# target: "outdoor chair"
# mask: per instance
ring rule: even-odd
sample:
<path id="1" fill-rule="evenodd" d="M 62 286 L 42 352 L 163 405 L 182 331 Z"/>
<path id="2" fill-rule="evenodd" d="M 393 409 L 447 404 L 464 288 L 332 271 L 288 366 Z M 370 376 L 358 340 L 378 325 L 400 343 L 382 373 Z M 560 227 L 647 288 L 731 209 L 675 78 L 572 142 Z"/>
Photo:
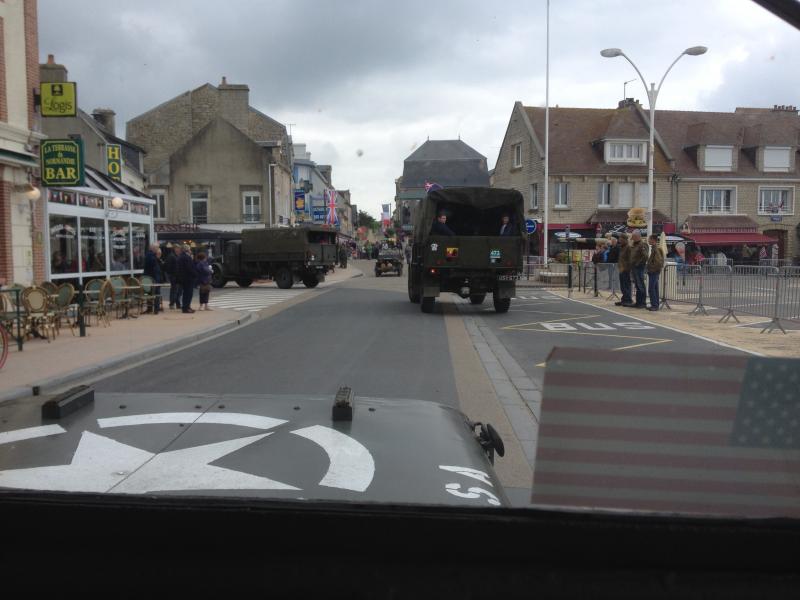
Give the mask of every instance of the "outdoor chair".
<path id="1" fill-rule="evenodd" d="M 56 314 L 56 327 L 60 331 L 62 320 L 66 320 L 70 328 L 72 334 L 74 335 L 74 322 L 69 320 L 69 312 L 73 305 L 73 300 L 75 297 L 75 290 L 73 285 L 69 283 L 63 283 L 57 289 L 53 305 L 53 309 Z"/>
<path id="2" fill-rule="evenodd" d="M 45 290 L 49 295 L 54 295 L 58 293 L 58 285 L 50 281 L 45 281 L 40 283 L 39 287 Z"/>
<path id="3" fill-rule="evenodd" d="M 134 277 L 130 277 L 128 280 L 128 285 L 137 289 L 129 290 L 127 296 L 130 302 L 130 308 L 137 307 L 138 313 L 140 316 L 142 313 L 146 302 L 143 287 L 139 280 Z"/>
<path id="4" fill-rule="evenodd" d="M 148 311 L 153 310 L 156 299 L 160 294 L 159 288 L 154 286 L 155 281 L 150 275 L 142 275 L 140 279 L 140 283 L 145 304 Z"/>
<path id="5" fill-rule="evenodd" d="M 111 303 L 111 307 L 115 312 L 118 319 L 122 312 L 129 312 L 131 304 L 131 299 L 127 297 L 125 287 L 128 285 L 124 278 L 117 276 L 110 278 L 110 283 L 112 288 Z"/>
<path id="6" fill-rule="evenodd" d="M 16 305 L 13 300 L 14 294 L 0 294 L 0 326 L 4 326 L 16 339 L 17 334 L 24 338 L 27 336 L 27 329 L 26 312 L 20 300 L 20 308 L 18 313 Z"/>
<path id="7" fill-rule="evenodd" d="M 44 335 L 48 342 L 55 338 L 56 334 L 56 313 L 51 309 L 48 294 L 43 288 L 35 287 L 26 288 L 23 292 L 23 303 L 26 309 L 27 330 L 32 334 Z"/>
<path id="8" fill-rule="evenodd" d="M 102 320 L 107 327 L 110 324 L 107 316 L 107 306 L 110 296 L 110 283 L 102 279 L 93 279 L 86 283 L 84 290 L 84 301 L 82 310 L 85 316 L 91 321 L 91 316 L 94 315 L 98 324 Z"/>

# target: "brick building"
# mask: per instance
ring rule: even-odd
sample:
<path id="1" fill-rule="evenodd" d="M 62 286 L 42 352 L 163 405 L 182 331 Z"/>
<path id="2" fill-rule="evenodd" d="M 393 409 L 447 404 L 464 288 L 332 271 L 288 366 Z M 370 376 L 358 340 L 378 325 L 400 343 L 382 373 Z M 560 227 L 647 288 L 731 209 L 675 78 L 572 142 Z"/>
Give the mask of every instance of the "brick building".
<path id="1" fill-rule="evenodd" d="M 229 84 L 223 76 L 220 86 L 206 84 L 169 100 L 127 122 L 127 141 L 145 149 L 144 170 L 147 190 L 157 203 L 156 223 L 163 225 L 195 224 L 207 229 L 237 231 L 244 228 L 268 225 L 288 226 L 293 220 L 293 192 L 290 141 L 284 126 L 249 105 L 249 89 L 247 85 Z"/>
<path id="2" fill-rule="evenodd" d="M 41 195 L 38 185 L 38 144 L 44 138 L 40 131 L 40 120 L 34 104 L 34 91 L 39 89 L 37 4 L 35 0 L 8 0 L 0 3 L 0 280 L 28 285 L 44 279 L 43 213 Z"/>
<path id="3" fill-rule="evenodd" d="M 770 109 L 737 108 L 733 113 L 681 111 L 656 111 L 653 231 L 681 231 L 691 238 L 693 231 L 698 234 L 697 245 L 715 248 L 725 245 L 740 248 L 743 244 L 773 246 L 781 259 L 798 255 L 797 231 L 799 220 L 795 208 L 795 191 L 800 179 L 798 150 L 800 131 L 800 117 L 794 107 L 774 107 Z M 624 227 L 628 210 L 636 205 L 648 208 L 647 171 L 647 149 L 649 134 L 649 115 L 638 103 L 629 98 L 614 109 L 550 108 L 549 207 L 548 235 L 551 256 L 562 249 L 553 234 L 569 225 L 571 230 L 589 236 Z M 518 189 L 525 197 L 528 217 L 543 220 L 545 108 L 524 107 L 519 101 L 514 106 L 493 174 L 493 186 Z"/>

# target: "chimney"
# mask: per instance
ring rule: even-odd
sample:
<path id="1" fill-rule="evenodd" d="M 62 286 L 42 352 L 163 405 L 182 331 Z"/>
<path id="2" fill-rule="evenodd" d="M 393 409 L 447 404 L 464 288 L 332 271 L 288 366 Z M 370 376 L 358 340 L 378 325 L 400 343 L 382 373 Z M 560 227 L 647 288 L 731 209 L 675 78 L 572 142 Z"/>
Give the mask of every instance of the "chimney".
<path id="1" fill-rule="evenodd" d="M 249 86 L 240 84 L 229 84 L 223 75 L 220 85 L 218 86 L 219 98 L 220 116 L 235 126 L 241 131 L 247 134 L 249 129 Z"/>
<path id="2" fill-rule="evenodd" d="M 40 81 L 44 83 L 63 83 L 68 81 L 68 72 L 64 65 L 57 64 L 53 54 L 49 54 L 48 57 L 47 63 L 43 64 L 40 64 Z"/>
<path id="3" fill-rule="evenodd" d="M 115 112 L 111 109 L 99 108 L 95 108 L 92 113 L 93 119 L 104 129 L 112 135 L 116 136 L 115 129 Z"/>

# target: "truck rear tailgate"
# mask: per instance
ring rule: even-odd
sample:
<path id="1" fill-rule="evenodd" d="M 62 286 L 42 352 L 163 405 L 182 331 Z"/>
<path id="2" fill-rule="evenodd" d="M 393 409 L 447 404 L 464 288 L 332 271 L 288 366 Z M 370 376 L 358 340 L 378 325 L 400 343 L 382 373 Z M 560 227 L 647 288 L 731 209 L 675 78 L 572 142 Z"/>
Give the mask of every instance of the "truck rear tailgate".
<path id="1" fill-rule="evenodd" d="M 520 269 L 522 265 L 522 238 L 518 237 L 483 236 L 430 236 L 424 250 L 424 266 L 431 266 L 476 269 L 506 269 L 513 268 Z"/>

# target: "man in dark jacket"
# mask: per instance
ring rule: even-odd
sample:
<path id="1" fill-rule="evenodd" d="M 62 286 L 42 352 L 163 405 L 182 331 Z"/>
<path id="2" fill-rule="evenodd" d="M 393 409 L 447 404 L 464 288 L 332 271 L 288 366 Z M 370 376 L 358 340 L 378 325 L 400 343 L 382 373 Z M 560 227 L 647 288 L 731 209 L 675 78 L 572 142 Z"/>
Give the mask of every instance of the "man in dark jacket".
<path id="1" fill-rule="evenodd" d="M 151 277 L 155 283 L 163 283 L 160 257 L 161 251 L 158 244 L 151 244 L 145 255 L 144 261 L 143 274 Z M 156 309 L 159 310 L 161 305 L 160 286 L 152 290 L 154 294 L 153 302 Z"/>
<path id="2" fill-rule="evenodd" d="M 182 247 L 176 244 L 170 249 L 172 250 L 165 260 L 164 269 L 170 286 L 169 309 L 181 308 L 181 301 L 182 291 L 178 282 L 177 275 L 177 268 L 178 258 L 182 252 Z"/>
<path id="3" fill-rule="evenodd" d="M 446 225 L 447 217 L 444 212 L 440 212 L 436 220 L 433 223 L 430 234 L 435 235 L 453 236 L 456 234 Z"/>
<path id="4" fill-rule="evenodd" d="M 631 253 L 631 271 L 636 291 L 636 302 L 634 306 L 636 308 L 642 309 L 646 308 L 646 301 L 647 297 L 645 285 L 645 271 L 649 254 L 648 246 L 642 239 L 641 234 L 638 230 L 633 232 L 632 236 Z"/>
<path id="5" fill-rule="evenodd" d="M 620 301 L 614 304 L 618 306 L 633 306 L 631 285 L 630 262 L 630 254 L 631 250 L 628 241 L 628 233 L 621 233 L 619 237 L 619 250 L 617 266 L 618 268 L 620 285 L 622 296 Z"/>
<path id="6" fill-rule="evenodd" d="M 190 247 L 186 244 L 177 260 L 177 269 L 176 278 L 182 289 L 181 308 L 183 313 L 194 313 L 195 311 L 191 308 L 191 304 L 196 277 L 196 270 Z"/>
<path id="7" fill-rule="evenodd" d="M 650 298 L 650 306 L 648 310 L 653 311 L 658 311 L 660 306 L 659 283 L 659 278 L 664 266 L 665 260 L 662 249 L 658 245 L 658 236 L 654 234 L 649 236 L 648 240 L 650 247 L 650 254 L 647 261 L 648 283 L 648 290 Z"/>
<path id="8" fill-rule="evenodd" d="M 505 214 L 502 217 L 502 224 L 500 228 L 499 235 L 502 236 L 513 236 L 515 233 L 510 223 L 509 215 Z"/>

